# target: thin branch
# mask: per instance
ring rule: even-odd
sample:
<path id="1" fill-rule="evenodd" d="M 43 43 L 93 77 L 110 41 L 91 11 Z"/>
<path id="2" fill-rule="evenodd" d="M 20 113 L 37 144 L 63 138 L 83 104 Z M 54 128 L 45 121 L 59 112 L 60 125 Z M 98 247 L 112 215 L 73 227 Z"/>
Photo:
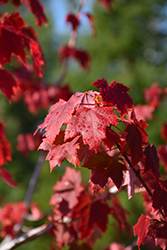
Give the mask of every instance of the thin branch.
<path id="1" fill-rule="evenodd" d="M 42 166 L 46 155 L 43 151 L 41 151 L 37 162 L 33 173 L 29 183 L 29 185 L 24 201 L 27 207 L 28 209 L 29 207 L 29 205 L 33 194 L 37 183 L 37 181 L 39 177 Z"/>
<path id="2" fill-rule="evenodd" d="M 52 224 L 43 224 L 43 225 L 33 229 L 28 232 L 29 233 L 23 234 L 21 235 L 12 240 L 8 238 L 8 240 L 6 237 L 6 241 L 2 241 L 4 242 L 0 244 L 0 249 L 3 250 L 10 250 L 14 249 L 19 246 L 36 238 L 44 234 L 50 230 L 52 226 Z"/>

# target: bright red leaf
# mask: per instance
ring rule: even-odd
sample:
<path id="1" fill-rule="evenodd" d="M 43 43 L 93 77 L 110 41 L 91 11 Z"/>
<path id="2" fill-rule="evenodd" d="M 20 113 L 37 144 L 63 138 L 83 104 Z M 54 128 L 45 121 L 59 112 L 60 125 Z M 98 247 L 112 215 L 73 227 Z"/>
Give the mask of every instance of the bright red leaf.
<path id="1" fill-rule="evenodd" d="M 149 221 L 150 219 L 144 215 L 142 214 L 138 220 L 137 224 L 134 227 L 133 225 L 134 236 L 138 236 L 137 243 L 139 249 L 140 249 L 140 245 L 143 244 L 145 244 L 146 239 L 147 235 L 148 225 L 149 227 Z"/>
<path id="2" fill-rule="evenodd" d="M 17 183 L 12 180 L 13 176 L 8 172 L 7 173 L 6 169 L 1 167 L 0 170 L 0 177 L 9 185 L 13 187 L 17 187 L 18 186 Z"/>
<path id="3" fill-rule="evenodd" d="M 6 164 L 8 162 L 6 161 L 11 161 L 12 157 L 11 159 L 11 148 L 10 150 L 11 146 L 10 144 L 7 140 L 6 137 L 6 133 L 4 129 L 5 124 L 2 122 L 0 122 L 0 166 L 2 166 Z"/>
<path id="4" fill-rule="evenodd" d="M 65 133 L 65 140 L 66 140 L 75 136 L 79 134 L 82 134 L 84 144 L 88 144 L 90 149 L 95 149 L 95 151 L 97 151 L 100 145 L 102 140 L 106 138 L 106 127 L 110 125 L 111 124 L 116 126 L 117 124 L 117 117 L 113 112 L 113 108 L 111 107 L 97 107 L 99 106 L 92 108 L 87 108 L 83 107 L 76 110 L 75 113 L 68 122 L 67 127 Z"/>
<path id="5" fill-rule="evenodd" d="M 92 83 L 95 87 L 100 88 L 100 94 L 102 97 L 104 105 L 112 105 L 116 107 L 122 116 L 124 116 L 127 112 L 127 108 L 133 108 L 133 102 L 132 98 L 126 93 L 131 89 L 122 84 L 115 81 L 111 82 L 111 83 L 109 86 L 108 83 L 104 78 L 101 78 Z"/>
<path id="6" fill-rule="evenodd" d="M 47 131 L 44 133 L 44 137 L 45 135 L 49 144 L 50 143 L 52 145 L 57 135 L 58 135 L 63 124 L 67 124 L 69 121 L 76 105 L 80 102 L 79 99 L 73 96 L 67 101 L 67 102 L 61 99 L 56 104 L 52 105 L 51 109 L 49 113 L 46 117 L 43 124 L 39 125 L 37 130 L 39 129 L 42 131 L 44 129 Z"/>
<path id="7" fill-rule="evenodd" d="M 91 182 L 93 182 L 94 184 L 98 184 L 103 188 L 107 186 L 109 178 L 111 178 L 119 190 L 123 180 L 123 170 L 126 170 L 126 168 L 123 162 L 116 157 L 111 157 L 107 154 L 104 152 L 100 152 L 102 153 L 95 154 L 92 156 L 90 156 L 82 166 L 83 167 L 87 168 L 92 170 L 91 175 Z"/>

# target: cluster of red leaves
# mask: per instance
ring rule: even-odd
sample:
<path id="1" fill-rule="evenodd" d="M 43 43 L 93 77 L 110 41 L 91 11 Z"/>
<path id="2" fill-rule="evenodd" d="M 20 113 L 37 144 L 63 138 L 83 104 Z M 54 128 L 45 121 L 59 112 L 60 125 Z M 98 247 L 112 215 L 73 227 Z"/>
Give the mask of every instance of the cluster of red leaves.
<path id="1" fill-rule="evenodd" d="M 108 195 L 104 197 L 96 196 L 98 197 L 92 197 L 85 187 L 81 183 L 81 177 L 80 173 L 73 169 L 67 166 L 66 171 L 61 180 L 57 182 L 53 188 L 55 192 L 52 196 L 50 201 L 50 205 L 53 205 L 54 215 L 49 217 L 49 220 L 53 223 L 52 232 L 55 237 L 56 245 L 60 248 L 67 244 L 71 246 L 77 245 L 77 242 L 81 240 L 85 240 L 85 243 L 88 248 L 85 249 L 90 249 L 95 242 L 97 238 L 101 237 L 101 233 L 105 232 L 107 228 L 108 220 L 108 216 L 111 215 L 115 218 L 118 224 L 117 230 L 119 235 L 124 227 L 127 232 L 128 237 L 130 237 L 131 229 L 127 221 L 127 211 L 123 209 L 117 197 L 113 195 Z"/>
<path id="2" fill-rule="evenodd" d="M 11 63 L 11 57 L 14 56 L 16 60 L 22 63 L 27 67 L 28 67 L 26 60 L 28 56 L 24 49 L 26 48 L 30 53 L 32 57 L 34 64 L 34 69 L 39 76 L 42 77 L 42 71 L 41 66 L 44 65 L 44 60 L 41 48 L 37 40 L 37 35 L 32 27 L 26 27 L 26 24 L 18 12 L 14 12 L 10 15 L 6 13 L 0 17 L 0 45 L 1 43 L 0 50 L 0 87 L 2 91 L 10 101 L 13 94 L 13 87 L 18 85 L 15 79 L 12 74 L 7 71 L 7 70 L 2 68 L 5 64 L 7 62 Z"/>
<path id="3" fill-rule="evenodd" d="M 11 235 L 13 238 L 16 234 L 16 230 L 15 232 L 16 227 L 16 223 L 17 224 L 21 223 L 22 220 L 24 215 L 27 214 L 27 210 L 25 204 L 22 202 L 19 202 L 15 203 L 7 203 L 4 207 L 0 208 L 0 212 L 1 230 L 0 237 L 3 238 L 7 235 Z"/>
<path id="4" fill-rule="evenodd" d="M 66 100 L 71 96 L 71 93 L 68 86 L 66 86 L 62 87 L 54 84 L 47 84 L 42 81 L 39 77 L 35 75 L 32 68 L 28 69 L 26 67 L 22 66 L 14 70 L 13 74 L 17 82 L 17 87 L 13 88 L 14 94 L 14 95 L 12 99 L 14 102 L 18 102 L 22 97 L 24 101 L 24 102 L 28 109 L 31 114 L 36 115 L 41 108 L 48 109 L 49 109 L 50 105 L 59 100 L 59 98 Z"/>
<path id="5" fill-rule="evenodd" d="M 37 21 L 36 25 L 40 26 L 44 23 L 47 23 L 47 19 L 44 13 L 44 8 L 38 0 L 11 0 L 11 1 L 17 9 L 20 5 L 22 1 L 26 8 L 28 7 L 30 11 L 34 14 L 37 20 Z M 5 4 L 10 1 L 8 0 L 0 0 L 0 4 Z"/>
<path id="6" fill-rule="evenodd" d="M 165 199 L 161 197 L 167 197 L 167 183 L 161 179 L 159 171 L 159 159 L 155 146 L 149 144 L 147 134 L 145 130 L 148 124 L 143 120 L 136 119 L 135 111 L 131 97 L 127 94 L 128 88 L 122 84 L 114 81 L 109 85 L 105 79 L 102 78 L 91 84 L 100 89 L 100 93 L 91 91 L 84 93 L 76 93 L 67 101 L 60 100 L 52 106 L 50 112 L 38 129 L 43 130 L 45 129 L 44 138 L 39 148 L 49 152 L 46 159 L 49 160 L 51 172 L 56 165 L 61 165 L 65 158 L 72 164 L 91 169 L 90 186 L 91 193 L 100 193 L 113 183 L 119 189 L 123 186 L 128 185 L 128 197 L 131 198 L 135 191 L 134 185 L 142 188 L 143 184 L 137 179 L 136 175 L 139 174 L 149 189 L 152 195 L 151 204 L 155 211 L 161 210 L 159 217 L 155 217 L 152 210 L 149 214 L 150 219 L 146 226 L 148 234 L 143 237 L 149 236 L 153 238 L 156 245 L 166 245 L 165 241 L 162 243 L 157 239 L 159 234 L 150 234 L 152 219 L 156 219 L 159 223 L 167 217 L 167 209 Z M 82 193 L 78 195 L 79 205 L 74 206 L 77 212 L 72 213 L 74 218 L 81 218 L 80 209 L 84 211 L 81 204 L 87 201 L 92 203 L 92 199 L 88 194 Z M 88 231 L 84 231 L 86 227 L 81 223 L 82 232 L 80 238 L 90 236 Z M 138 246 L 144 242 L 140 240 L 140 231 L 136 230 L 135 234 L 139 236 Z M 121 122 L 126 127 L 122 130 L 118 129 Z M 129 109 L 132 115 L 126 120 L 125 115 L 129 113 Z M 61 130 L 62 125 L 66 125 L 65 131 Z M 69 212 L 68 208 L 63 216 L 66 216 Z M 70 223 L 70 230 L 74 231 Z M 67 200 L 64 204 L 62 202 L 62 207 L 66 204 Z M 133 169 L 136 174 L 132 173 Z M 72 238 L 76 237 L 75 233 Z M 127 231 L 126 225 L 124 225 Z"/>

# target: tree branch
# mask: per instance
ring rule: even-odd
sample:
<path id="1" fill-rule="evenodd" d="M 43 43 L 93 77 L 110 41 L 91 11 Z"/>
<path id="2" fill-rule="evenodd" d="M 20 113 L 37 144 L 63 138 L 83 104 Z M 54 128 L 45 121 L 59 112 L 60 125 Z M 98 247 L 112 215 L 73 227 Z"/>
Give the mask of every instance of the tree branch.
<path id="1" fill-rule="evenodd" d="M 19 246 L 38 237 L 44 234 L 50 230 L 52 226 L 52 224 L 43 224 L 43 225 L 33 229 L 28 232 L 29 233 L 23 234 L 21 235 L 12 240 L 11 240 L 10 236 L 5 239 L 0 245 L 0 249 L 3 250 L 10 250 L 14 249 Z"/>

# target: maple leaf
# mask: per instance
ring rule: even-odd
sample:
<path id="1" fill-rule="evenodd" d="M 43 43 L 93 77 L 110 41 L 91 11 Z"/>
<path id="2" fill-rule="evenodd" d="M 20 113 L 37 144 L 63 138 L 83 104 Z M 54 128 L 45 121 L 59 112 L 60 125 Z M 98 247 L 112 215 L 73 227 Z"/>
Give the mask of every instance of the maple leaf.
<path id="1" fill-rule="evenodd" d="M 161 145 L 158 147 L 158 155 L 161 162 L 166 172 L 167 172 L 167 146 Z"/>
<path id="2" fill-rule="evenodd" d="M 68 246 L 70 247 L 69 250 L 92 250 L 92 249 L 88 244 L 84 243 L 80 245 L 80 244 L 73 243 Z"/>
<path id="3" fill-rule="evenodd" d="M 89 157 L 86 161 L 82 166 L 83 167 L 87 168 L 92 170 L 91 175 L 91 182 L 95 183 L 93 184 L 99 184 L 103 189 L 108 183 L 108 179 L 111 178 L 119 190 L 123 180 L 123 170 L 126 170 L 126 168 L 124 164 L 122 163 L 118 157 L 111 157 L 107 154 L 105 152 L 101 152 L 99 153 Z"/>
<path id="4" fill-rule="evenodd" d="M 127 108 L 133 108 L 133 102 L 132 98 L 126 93 L 131 89 L 120 83 L 119 83 L 115 81 L 111 82 L 111 83 L 109 86 L 108 83 L 104 78 L 101 78 L 92 83 L 95 87 L 100 88 L 100 95 L 102 96 L 103 102 L 106 105 L 111 105 L 115 106 L 120 113 L 122 117 L 127 113 Z"/>
<path id="5" fill-rule="evenodd" d="M 126 145 L 124 150 L 129 149 L 130 149 L 131 153 L 132 161 L 133 166 L 135 166 L 139 161 L 142 157 L 143 156 L 142 143 L 143 145 L 142 135 L 140 131 L 139 127 L 137 123 L 135 124 L 131 123 L 133 124 L 128 124 L 128 125 L 125 130 L 128 134 L 127 133 L 126 139 L 127 145 Z"/>
<path id="6" fill-rule="evenodd" d="M 156 219 L 152 219 L 151 221 L 150 219 L 150 223 L 148 229 L 147 235 L 151 237 L 155 240 L 155 245 L 158 246 L 158 245 L 164 250 L 166 249 L 167 245 L 167 222 L 165 221 L 160 221 Z"/>
<path id="7" fill-rule="evenodd" d="M 138 236 L 137 243 L 139 249 L 140 249 L 140 245 L 143 244 L 144 246 L 147 235 L 147 232 L 149 224 L 149 220 L 150 220 L 149 218 L 142 214 L 138 220 L 137 224 L 134 227 L 133 225 L 134 236 L 138 235 L 136 236 Z"/>
<path id="8" fill-rule="evenodd" d="M 6 169 L 1 167 L 0 170 L 0 177 L 9 185 L 13 187 L 17 187 L 18 186 L 17 183 L 12 180 L 12 175 L 8 172 L 5 170 Z"/>
<path id="9" fill-rule="evenodd" d="M 129 214 L 127 210 L 126 210 L 122 207 L 120 202 L 117 196 L 115 195 L 111 195 L 112 207 L 112 214 L 118 222 L 119 227 L 118 230 L 118 234 L 120 234 L 123 228 L 125 228 L 126 234 L 129 239 L 131 235 L 131 227 L 127 221 L 127 218 Z"/>
<path id="10" fill-rule="evenodd" d="M 99 94 L 98 92 L 90 90 L 90 91 L 83 93 L 81 92 L 77 92 L 73 95 L 76 97 L 80 100 L 80 103 L 77 107 L 77 108 L 82 107 L 91 108 L 95 107 L 95 99 L 94 101 L 95 96 Z"/>
<path id="11" fill-rule="evenodd" d="M 162 89 L 160 88 L 158 83 L 156 82 L 154 83 L 153 83 L 151 87 L 147 89 L 144 90 L 144 94 L 145 100 L 148 104 L 149 102 L 151 106 L 156 107 L 160 104 L 161 95 L 162 93 Z"/>
<path id="12" fill-rule="evenodd" d="M 72 30 L 75 31 L 76 31 L 77 27 L 81 24 L 80 23 L 77 16 L 71 13 L 69 13 L 66 17 L 66 21 L 67 23 L 71 23 L 72 27 Z"/>
<path id="13" fill-rule="evenodd" d="M 14 96 L 13 87 L 17 87 L 17 83 L 15 79 L 12 75 L 12 74 L 7 71 L 6 69 L 1 69 L 0 67 L 0 87 L 4 95 L 5 95 L 10 101 L 13 94 Z"/>
<path id="14" fill-rule="evenodd" d="M 84 69 L 88 69 L 90 65 L 90 57 L 88 53 L 86 51 L 79 49 L 67 46 L 67 45 L 60 47 L 59 52 L 58 50 L 59 57 L 60 55 L 61 62 L 62 62 L 70 57 L 71 57 L 79 62 Z"/>
<path id="15" fill-rule="evenodd" d="M 153 205 L 152 203 L 153 208 L 157 210 L 158 209 L 164 209 L 165 214 L 167 217 L 167 201 L 166 203 L 167 197 L 167 180 L 159 180 L 159 182 L 156 182 L 154 189 L 154 191 L 152 197 Z"/>
<path id="16" fill-rule="evenodd" d="M 28 6 L 30 10 L 35 16 L 37 20 L 36 25 L 41 26 L 43 22 L 44 23 L 47 23 L 47 19 L 44 13 L 44 8 L 41 3 L 37 0 L 22 0 L 27 8 L 27 6 Z"/>
<path id="17" fill-rule="evenodd" d="M 66 159 L 71 163 L 76 166 L 77 162 L 78 162 L 77 157 L 77 150 L 80 146 L 81 137 L 79 136 L 75 137 L 74 139 L 70 139 L 64 143 L 64 133 L 65 132 L 61 131 L 54 142 L 54 145 L 51 146 L 47 141 L 47 139 L 43 139 L 43 141 L 38 149 L 49 150 L 49 152 L 46 158 L 47 161 L 48 159 L 50 166 L 50 173 L 56 165 L 60 166 L 62 162 Z M 60 139 L 61 136 L 61 141 Z"/>
<path id="18" fill-rule="evenodd" d="M 12 237 L 16 236 L 16 230 L 14 230 L 14 226 L 19 223 L 21 223 L 23 216 L 28 213 L 27 212 L 26 206 L 24 202 L 19 202 L 15 203 L 8 203 L 4 205 L 4 206 L 0 208 L 0 215 L 1 227 L 1 231 L 0 235 L 3 239 L 6 235 L 11 235 Z"/>
<path id="19" fill-rule="evenodd" d="M 10 144 L 7 140 L 6 137 L 6 133 L 4 129 L 5 124 L 4 123 L 0 121 L 0 166 L 1 166 L 5 165 L 7 161 L 11 161 L 11 148 L 10 150 L 11 146 Z"/>
<path id="20" fill-rule="evenodd" d="M 146 155 L 145 164 L 145 172 L 149 171 L 153 171 L 152 172 L 157 179 L 159 179 L 160 175 L 159 170 L 159 159 L 157 153 L 157 151 L 154 145 L 150 146 L 149 144 L 145 149 L 144 152 L 145 157 Z"/>
<path id="21" fill-rule="evenodd" d="M 82 134 L 82 136 L 84 144 L 88 144 L 90 149 L 94 148 L 96 152 L 97 151 L 100 145 L 102 140 L 106 138 L 106 127 L 110 125 L 111 124 L 115 126 L 117 125 L 117 117 L 113 112 L 113 108 L 111 107 L 97 107 L 99 106 L 92 108 L 84 108 L 86 107 L 78 108 L 75 112 L 75 113 L 68 122 L 67 127 L 65 133 L 65 140 L 66 140 L 79 134 Z"/>
<path id="22" fill-rule="evenodd" d="M 69 121 L 76 105 L 80 102 L 79 99 L 73 96 L 67 101 L 67 102 L 61 99 L 56 104 L 52 105 L 51 109 L 49 113 L 46 117 L 43 123 L 44 124 L 39 125 L 37 130 L 36 131 L 39 129 L 41 130 L 45 129 L 46 131 L 44 134 L 44 136 L 46 136 L 48 143 L 52 144 L 54 141 L 57 135 L 58 135 L 63 124 L 67 124 Z"/>
<path id="23" fill-rule="evenodd" d="M 96 35 L 95 24 L 94 20 L 94 16 L 93 15 L 89 13 L 85 13 L 85 14 L 88 19 L 89 23 L 91 27 L 91 31 L 92 35 Z"/>
<path id="24" fill-rule="evenodd" d="M 141 119 L 145 121 L 146 120 L 152 120 L 153 118 L 153 113 L 155 109 L 155 107 L 149 105 L 145 105 L 139 104 L 135 106 L 134 109 L 136 116 L 137 119 L 140 120 L 141 120 Z"/>
<path id="25" fill-rule="evenodd" d="M 100 199 L 92 201 L 92 200 L 88 194 L 83 192 L 78 198 L 79 200 L 78 204 L 74 207 L 71 217 L 77 219 L 79 219 L 78 224 L 78 229 L 81 240 L 85 238 L 90 237 L 96 225 L 102 232 L 105 232 L 107 228 L 108 218 L 107 218 L 110 213 L 110 209 L 108 205 L 103 201 L 105 200 Z"/>
<path id="26" fill-rule="evenodd" d="M 78 171 L 69 167 L 66 167 L 66 169 L 65 173 L 62 177 L 61 180 L 56 183 L 56 185 L 54 185 L 53 189 L 55 192 L 52 196 L 50 200 L 50 205 L 56 205 L 56 204 L 61 202 L 62 200 L 63 199 L 68 202 L 68 206 L 71 210 L 78 202 L 78 197 L 80 194 L 84 189 L 82 185 L 81 184 L 81 173 Z"/>
<path id="27" fill-rule="evenodd" d="M 107 127 L 106 130 L 106 139 L 103 139 L 104 144 L 110 149 L 117 143 L 119 144 L 121 143 L 120 136 L 112 129 Z"/>
<path id="28" fill-rule="evenodd" d="M 38 148 L 39 144 L 41 143 L 42 137 L 40 134 L 36 134 L 34 137 L 32 134 L 28 133 L 24 134 L 19 134 L 17 137 L 17 147 L 16 145 L 17 150 L 23 153 L 23 155 L 27 156 L 29 153 L 29 151 L 33 151 Z"/>

